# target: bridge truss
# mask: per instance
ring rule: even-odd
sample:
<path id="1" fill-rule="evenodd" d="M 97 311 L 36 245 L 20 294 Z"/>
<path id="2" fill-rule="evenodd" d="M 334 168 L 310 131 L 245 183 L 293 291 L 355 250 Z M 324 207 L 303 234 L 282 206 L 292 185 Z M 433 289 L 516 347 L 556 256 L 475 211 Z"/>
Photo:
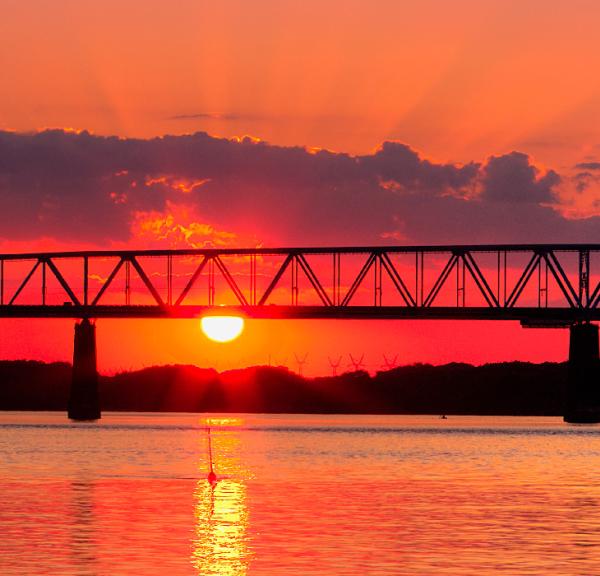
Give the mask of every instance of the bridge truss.
<path id="1" fill-rule="evenodd" d="M 391 247 L 210 249 L 56 252 L 0 255 L 0 317 L 113 318 L 192 318 L 210 314 L 239 314 L 249 318 L 428 319 L 520 320 L 526 326 L 563 326 L 600 319 L 600 243 L 549 245 L 399 246 Z"/>

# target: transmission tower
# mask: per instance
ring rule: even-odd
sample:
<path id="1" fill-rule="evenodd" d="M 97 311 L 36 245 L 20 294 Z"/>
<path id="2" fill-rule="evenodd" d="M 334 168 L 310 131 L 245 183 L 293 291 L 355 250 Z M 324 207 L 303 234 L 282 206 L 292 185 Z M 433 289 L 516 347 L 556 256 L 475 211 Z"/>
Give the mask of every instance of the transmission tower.
<path id="1" fill-rule="evenodd" d="M 359 359 L 354 358 L 352 354 L 349 354 L 350 360 L 350 365 L 348 365 L 353 367 L 355 372 L 360 371 L 358 370 L 364 369 L 364 352 Z"/>
<path id="2" fill-rule="evenodd" d="M 380 367 L 390 370 L 396 367 L 397 366 L 397 362 L 398 354 L 396 354 L 393 358 L 389 358 L 384 354 L 383 353 L 384 364 Z"/>
<path id="3" fill-rule="evenodd" d="M 303 374 L 303 370 L 304 366 L 307 362 L 307 358 L 308 354 L 307 352 L 302 358 L 299 358 L 297 354 L 294 353 L 295 358 L 298 366 L 298 373 L 301 377 Z"/>
<path id="4" fill-rule="evenodd" d="M 337 374 L 337 370 L 340 365 L 342 360 L 342 356 L 339 356 L 337 360 L 335 361 L 334 361 L 328 356 L 329 363 L 331 367 L 332 371 L 332 376 L 336 376 Z"/>

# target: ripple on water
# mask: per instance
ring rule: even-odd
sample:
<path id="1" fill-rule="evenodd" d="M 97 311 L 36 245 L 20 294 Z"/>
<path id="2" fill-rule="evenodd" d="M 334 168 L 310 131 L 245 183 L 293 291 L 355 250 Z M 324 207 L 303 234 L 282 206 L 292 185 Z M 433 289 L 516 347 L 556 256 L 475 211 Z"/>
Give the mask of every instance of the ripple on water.
<path id="1" fill-rule="evenodd" d="M 213 574 L 217 575 L 342 574 L 445 574 L 462 575 L 511 574 L 596 574 L 600 558 L 600 427 L 568 427 L 556 419 L 450 417 L 440 422 L 435 417 L 188 415 L 107 415 L 100 424 L 72 426 L 58 415 L 12 414 L 0 416 L 0 531 L 0 573 L 4 575 L 39 574 Z M 205 426 L 208 419 L 213 429 L 214 468 L 220 480 L 213 486 L 207 482 L 208 460 Z"/>

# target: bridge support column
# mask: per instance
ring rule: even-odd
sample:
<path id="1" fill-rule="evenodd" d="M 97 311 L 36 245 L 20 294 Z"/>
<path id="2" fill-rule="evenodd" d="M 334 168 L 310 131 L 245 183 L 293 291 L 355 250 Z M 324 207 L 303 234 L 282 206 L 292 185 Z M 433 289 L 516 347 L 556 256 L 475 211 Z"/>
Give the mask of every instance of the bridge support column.
<path id="1" fill-rule="evenodd" d="M 566 404 L 564 418 L 565 422 L 578 423 L 591 423 L 600 422 L 600 386 L 599 331 L 598 326 L 590 323 L 574 324 L 570 328 L 570 341 L 568 375 L 568 387 L 566 393 Z"/>
<path id="2" fill-rule="evenodd" d="M 84 319 L 75 325 L 72 380 L 68 408 L 68 417 L 73 420 L 95 420 L 101 417 L 98 389 L 98 382 L 96 352 L 96 337 L 95 326 L 88 319 Z"/>

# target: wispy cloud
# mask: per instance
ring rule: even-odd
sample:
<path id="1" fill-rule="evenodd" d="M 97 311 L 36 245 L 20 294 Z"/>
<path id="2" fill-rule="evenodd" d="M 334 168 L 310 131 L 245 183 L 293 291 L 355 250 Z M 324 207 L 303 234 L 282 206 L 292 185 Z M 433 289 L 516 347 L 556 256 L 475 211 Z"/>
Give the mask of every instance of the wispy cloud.
<path id="1" fill-rule="evenodd" d="M 584 170 L 600 170 L 600 162 L 583 162 L 575 165 L 576 168 Z"/>
<path id="2" fill-rule="evenodd" d="M 240 114 L 224 113 L 218 113 L 198 112 L 196 113 L 190 113 L 174 115 L 167 118 L 169 120 L 205 120 L 228 121 L 253 120 L 259 119 L 256 116 Z"/>

